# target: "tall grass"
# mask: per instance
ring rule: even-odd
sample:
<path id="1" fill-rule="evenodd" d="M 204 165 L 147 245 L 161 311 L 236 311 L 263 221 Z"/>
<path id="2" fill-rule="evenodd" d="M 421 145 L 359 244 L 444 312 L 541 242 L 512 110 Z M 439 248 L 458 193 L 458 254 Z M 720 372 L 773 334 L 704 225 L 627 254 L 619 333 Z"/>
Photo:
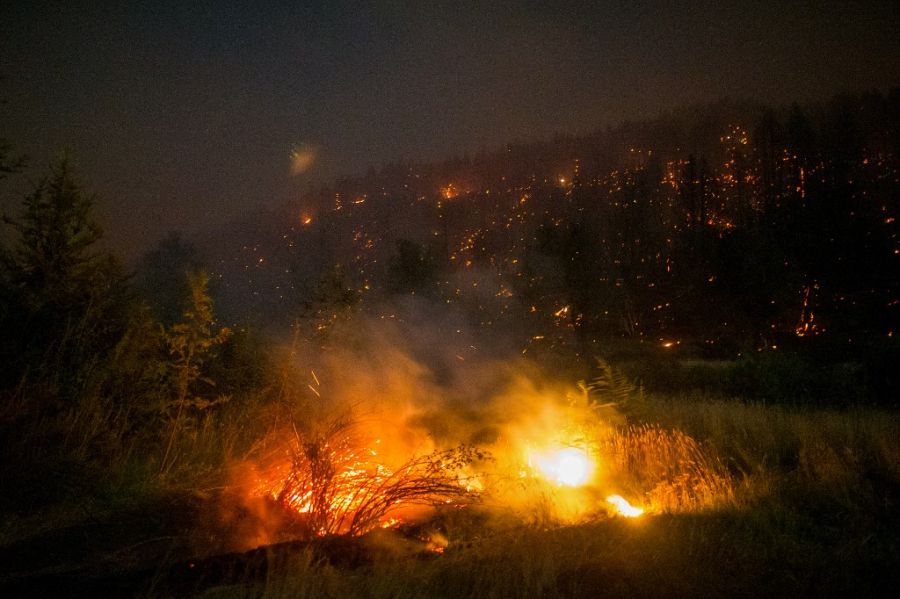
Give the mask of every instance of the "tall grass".
<path id="1" fill-rule="evenodd" d="M 630 426 L 614 431 L 606 440 L 602 454 L 611 459 L 608 466 L 612 472 L 612 478 L 629 491 L 632 496 L 641 498 L 643 504 L 653 512 L 668 512 L 691 511 L 708 508 L 733 498 L 732 478 L 717 457 L 706 450 L 691 436 L 678 429 L 668 429 L 655 425 L 644 424 Z"/>
<path id="2" fill-rule="evenodd" d="M 678 429 L 703 440 L 735 470 L 745 475 L 768 473 L 789 476 L 794 480 L 829 482 L 856 480 L 873 476 L 897 480 L 900 476 L 900 419 L 891 411 L 857 407 L 844 410 L 800 408 L 728 401 L 701 396 L 674 398 L 656 397 L 646 417 L 665 426 Z"/>
<path id="3" fill-rule="evenodd" d="M 896 566 L 900 558 L 900 423 L 891 413 L 868 409 L 842 411 L 779 407 L 694 396 L 650 397 L 643 415 L 652 424 L 624 428 L 610 441 L 619 471 L 632 474 L 633 483 L 665 511 L 634 520 L 600 518 L 588 524 L 554 529 L 478 520 L 474 529 L 456 525 L 449 533 L 450 544 L 443 556 L 386 558 L 358 569 L 338 568 L 312 554 L 270 569 L 267 582 L 215 589 L 208 596 L 333 597 L 496 597 L 823 596 L 890 596 L 899 576 Z"/>

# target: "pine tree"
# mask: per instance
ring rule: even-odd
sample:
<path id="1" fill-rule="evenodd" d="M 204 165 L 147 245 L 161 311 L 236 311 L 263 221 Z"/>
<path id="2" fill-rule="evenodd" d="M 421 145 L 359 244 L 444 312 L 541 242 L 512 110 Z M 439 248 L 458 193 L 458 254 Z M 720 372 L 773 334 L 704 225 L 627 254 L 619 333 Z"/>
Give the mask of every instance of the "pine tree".
<path id="1" fill-rule="evenodd" d="M 103 263 L 108 260 L 105 256 L 90 252 L 94 245 L 102 236 L 102 229 L 92 216 L 93 197 L 86 194 L 74 178 L 67 160 L 63 160 L 53 171 L 50 177 L 42 181 L 31 194 L 24 199 L 21 220 L 10 222 L 18 233 L 20 241 L 13 253 L 14 280 L 21 291 L 28 306 L 36 310 L 45 305 L 61 306 L 90 295 L 94 284 L 107 274 Z"/>
<path id="2" fill-rule="evenodd" d="M 214 332 L 215 322 L 212 300 L 208 290 L 208 275 L 201 271 L 188 274 L 189 295 L 182 321 L 171 326 L 164 334 L 170 357 L 169 366 L 175 383 L 175 399 L 164 408 L 173 413 L 169 438 L 161 466 L 161 473 L 171 467 L 174 457 L 171 453 L 175 438 L 185 424 L 186 408 L 205 409 L 227 398 L 209 399 L 194 390 L 196 383 L 201 382 L 212 388 L 215 382 L 203 376 L 203 366 L 210 358 L 214 349 L 226 341 L 232 333 L 226 326 Z"/>
<path id="3" fill-rule="evenodd" d="M 10 251 L 4 251 L 0 265 L 3 301 L 0 322 L 3 332 L 0 350 L 4 354 L 0 371 L 0 387 L 15 384 L 26 371 L 47 381 L 52 378 L 61 394 L 75 395 L 86 363 L 98 361 L 98 356 L 118 342 L 126 317 L 127 304 L 125 280 L 114 256 L 96 249 L 96 243 L 102 238 L 102 230 L 92 214 L 94 200 L 77 181 L 68 162 L 63 160 L 23 200 L 21 213 L 18 219 L 3 219 L 14 229 L 16 241 Z"/>

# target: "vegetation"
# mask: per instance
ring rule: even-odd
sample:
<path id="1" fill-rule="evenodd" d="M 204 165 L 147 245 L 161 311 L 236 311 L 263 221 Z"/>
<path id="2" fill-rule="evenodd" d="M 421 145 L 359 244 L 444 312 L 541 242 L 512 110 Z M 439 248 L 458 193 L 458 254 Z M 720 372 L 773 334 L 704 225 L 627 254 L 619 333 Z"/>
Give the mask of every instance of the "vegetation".
<path id="1" fill-rule="evenodd" d="M 900 523 L 900 453 L 894 440 L 899 432 L 897 421 L 875 410 L 857 409 L 848 413 L 807 408 L 802 410 L 688 397 L 651 397 L 647 418 L 684 433 L 667 433 L 655 428 L 627 429 L 619 442 L 630 445 L 643 466 L 671 466 L 673 456 L 659 454 L 660 443 L 646 442 L 650 436 L 688 434 L 703 441 L 703 451 L 719 457 L 739 482 L 728 500 L 702 510 L 653 516 L 640 520 L 603 519 L 587 524 L 548 530 L 518 526 L 506 521 L 469 515 L 435 520 L 443 536 L 453 540 L 441 557 L 413 559 L 409 547 L 394 539 L 388 552 L 372 551 L 371 560 L 359 568 L 333 564 L 335 556 L 310 548 L 295 554 L 270 556 L 270 571 L 265 581 L 217 588 L 209 596 L 249 596 L 447 597 L 740 596 L 837 596 L 860 593 L 869 596 L 888 596 L 897 582 L 898 534 Z M 669 446 L 690 460 L 699 448 L 677 441 Z"/>
<path id="2" fill-rule="evenodd" d="M 393 471 L 378 463 L 355 438 L 351 423 L 346 417 L 336 419 L 327 425 L 324 431 L 303 437 L 298 434 L 291 451 L 291 470 L 277 496 L 276 501 L 297 512 L 295 516 L 304 538 L 326 535 L 343 534 L 358 536 L 377 527 L 398 504 L 438 506 L 451 501 L 464 502 L 469 501 L 465 487 L 460 485 L 459 471 L 484 456 L 474 448 L 462 446 L 421 456 L 413 456 Z"/>
<path id="3" fill-rule="evenodd" d="M 358 245 L 306 270 L 276 267 L 298 283 L 283 288 L 295 339 L 285 355 L 232 310 L 224 327 L 215 298 L 228 281 L 213 289 L 200 251 L 173 234 L 145 258 L 132 278 L 101 244 L 102 231 L 92 213 L 94 200 L 63 160 L 24 198 L 0 262 L 0 561 L 0 581 L 14 593 L 33 586 L 49 592 L 118 583 L 130 593 L 292 596 L 720 596 L 881 594 L 898 581 L 894 565 L 900 560 L 900 428 L 896 416 L 896 277 L 891 277 L 896 211 L 896 130 L 881 135 L 870 119 L 896 109 L 897 95 L 834 100 L 813 124 L 801 108 L 761 115 L 752 136 L 735 125 L 724 148 L 698 140 L 695 154 L 672 158 L 670 171 L 643 149 L 624 170 L 605 170 L 601 160 L 538 158 L 541 148 L 516 147 L 510 157 L 457 162 L 431 174 L 443 200 L 434 206 L 425 239 L 398 237 L 384 249 L 365 230 L 366 216 L 386 217 L 358 181 L 342 181 L 327 196 L 360 198 L 333 219 Z M 519 431 L 503 424 L 542 408 L 517 388 L 512 401 L 496 403 L 482 370 L 529 369 L 533 362 L 584 365 L 599 352 L 610 358 L 591 365 L 581 391 L 589 415 L 607 419 L 576 441 L 606 458 L 601 473 L 649 510 L 634 522 L 615 515 L 595 488 L 577 496 L 587 506 L 578 519 L 565 520 L 536 504 L 527 516 L 498 500 L 472 505 L 469 470 L 486 455 L 471 443 L 500 446 Z M 347 345 L 355 353 L 344 359 L 346 401 L 368 407 L 380 393 L 395 422 L 430 433 L 428 451 L 408 453 L 390 471 L 340 421 L 318 433 L 330 406 L 308 362 L 327 363 Z M 385 339 L 364 339 L 367 319 L 412 324 L 404 331 L 424 337 L 422 352 L 400 353 Z M 485 343 L 508 336 L 516 359 L 488 365 L 480 341 L 450 342 L 464 330 L 445 307 L 454 305 Z M 228 558 L 237 565 L 204 579 L 183 571 L 255 544 L 269 548 Z M 395 526 L 386 519 L 400 503 L 437 507 L 425 517 Z M 274 489 L 256 484 L 280 458 L 289 468 Z M 550 172 L 568 165 L 559 185 L 520 171 L 522 163 Z M 524 465 L 502 483 L 529 492 L 530 476 Z M 436 179 L 480 169 L 470 183 L 438 187 Z M 0 179 L 21 167 L 0 144 Z M 387 169 L 375 183 L 389 189 L 410 178 Z M 600 135 L 561 144 L 596 148 L 605 138 Z M 555 501 L 544 480 L 534 495 L 549 505 Z M 393 379 L 405 377 L 413 398 L 398 392 Z M 865 204 L 863 197 L 884 199 L 883 207 Z M 253 255 L 255 266 L 278 262 Z M 551 376 L 539 385 L 557 392 Z"/>
<path id="4" fill-rule="evenodd" d="M 241 388 L 244 404 L 232 413 L 251 409 L 253 394 L 242 384 L 255 381 L 254 393 L 261 393 L 258 373 L 265 357 L 257 355 L 250 360 L 248 334 L 232 336 L 227 328 L 216 326 L 205 274 L 183 272 L 183 319 L 165 326 L 156 321 L 149 307 L 134 290 L 114 257 L 97 246 L 103 234 L 92 213 L 93 199 L 79 183 L 65 159 L 24 198 L 19 219 L 6 219 L 14 233 L 14 245 L 3 249 L 0 267 L 0 350 L 0 433 L 3 444 L 0 472 L 5 490 L 3 507 L 14 521 L 41 504 L 64 506 L 86 501 L 144 500 L 144 495 L 168 492 L 161 473 L 178 485 L 196 483 L 213 468 L 221 468 L 226 452 L 236 449 L 234 437 L 220 437 L 217 422 L 225 413 L 211 414 L 234 391 Z M 242 372 L 246 379 L 220 375 L 218 388 L 210 376 L 215 369 Z M 176 458 L 192 456 L 176 474 L 172 469 Z M 244 443 L 253 444 L 253 433 L 245 430 Z M 210 464 L 210 452 L 219 454 Z"/>

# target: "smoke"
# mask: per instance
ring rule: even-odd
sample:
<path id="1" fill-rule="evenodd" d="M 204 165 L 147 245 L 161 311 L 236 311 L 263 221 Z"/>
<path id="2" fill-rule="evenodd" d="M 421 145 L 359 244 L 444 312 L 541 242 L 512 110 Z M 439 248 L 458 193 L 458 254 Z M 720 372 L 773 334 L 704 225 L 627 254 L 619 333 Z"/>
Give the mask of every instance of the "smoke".
<path id="1" fill-rule="evenodd" d="M 311 438 L 336 418 L 350 418 L 357 443 L 371 451 L 391 471 L 415 457 L 464 445 L 486 451 L 491 458 L 470 465 L 466 473 L 473 488 L 482 492 L 485 508 L 529 522 L 569 522 L 601 509 L 604 496 L 597 487 L 605 477 L 602 465 L 591 468 L 592 480 L 582 488 L 566 487 L 541 478 L 536 461 L 541 452 L 572 448 L 593 456 L 598 452 L 594 440 L 619 417 L 611 410 L 600 416 L 582 388 L 558 373 L 550 372 L 512 350 L 508 339 L 482 340 L 470 332 L 464 316 L 421 300 L 404 300 L 336 326 L 324 341 L 294 340 L 281 350 L 280 387 L 281 433 L 268 440 L 273 450 L 251 463 L 243 463 L 234 469 L 235 485 L 240 484 L 248 497 L 244 511 L 263 523 L 242 526 L 246 546 L 279 540 L 285 522 L 273 517 L 271 502 L 259 499 L 282 481 L 291 466 L 286 449 L 297 438 Z M 407 521 L 422 514 L 421 507 L 399 510 L 396 515 Z M 223 510 L 223 517 L 233 517 L 233 510 Z"/>
<path id="2" fill-rule="evenodd" d="M 462 316 L 420 300 L 390 307 L 394 318 L 359 317 L 331 336 L 340 341 L 324 350 L 309 347 L 296 367 L 314 363 L 322 397 L 307 398 L 336 411 L 350 410 L 358 424 L 379 443 L 379 453 L 391 464 L 419 454 L 464 444 L 478 447 L 492 454 L 494 462 L 478 465 L 488 487 L 497 494 L 522 494 L 523 479 L 530 476 L 529 456 L 550 447 L 580 447 L 590 452 L 596 449 L 589 445 L 609 424 L 622 420 L 611 408 L 600 416 L 583 390 L 564 374 L 550 372 L 520 355 L 500 333 L 488 341 L 471 334 Z M 595 472 L 595 481 L 602 477 L 602 468 Z"/>

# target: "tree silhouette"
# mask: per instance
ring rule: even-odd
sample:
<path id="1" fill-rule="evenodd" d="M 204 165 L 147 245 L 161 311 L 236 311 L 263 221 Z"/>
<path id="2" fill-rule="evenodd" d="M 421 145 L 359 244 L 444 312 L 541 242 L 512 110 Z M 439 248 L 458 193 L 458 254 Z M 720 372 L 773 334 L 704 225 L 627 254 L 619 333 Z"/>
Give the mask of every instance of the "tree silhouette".
<path id="1" fill-rule="evenodd" d="M 125 320 L 126 289 L 119 265 L 113 256 L 95 248 L 103 233 L 92 212 L 94 198 L 85 191 L 75 178 L 68 161 L 62 159 L 23 201 L 19 219 L 5 219 L 16 233 L 16 242 L 10 251 L 4 251 L 2 260 L 3 308 L 0 318 L 4 331 L 2 348 L 6 358 L 2 372 L 3 384 L 14 382 L 27 368 L 47 371 L 62 382 L 59 388 L 70 394 L 76 392 L 80 365 L 116 344 Z"/>
<path id="2" fill-rule="evenodd" d="M 156 318 L 167 327 L 174 324 L 181 314 L 183 299 L 189 292 L 187 274 L 201 269 L 201 261 L 194 245 L 183 239 L 178 232 L 170 232 L 154 249 L 143 256 L 139 265 L 135 278 L 135 284 L 142 298 L 148 302 Z"/>

